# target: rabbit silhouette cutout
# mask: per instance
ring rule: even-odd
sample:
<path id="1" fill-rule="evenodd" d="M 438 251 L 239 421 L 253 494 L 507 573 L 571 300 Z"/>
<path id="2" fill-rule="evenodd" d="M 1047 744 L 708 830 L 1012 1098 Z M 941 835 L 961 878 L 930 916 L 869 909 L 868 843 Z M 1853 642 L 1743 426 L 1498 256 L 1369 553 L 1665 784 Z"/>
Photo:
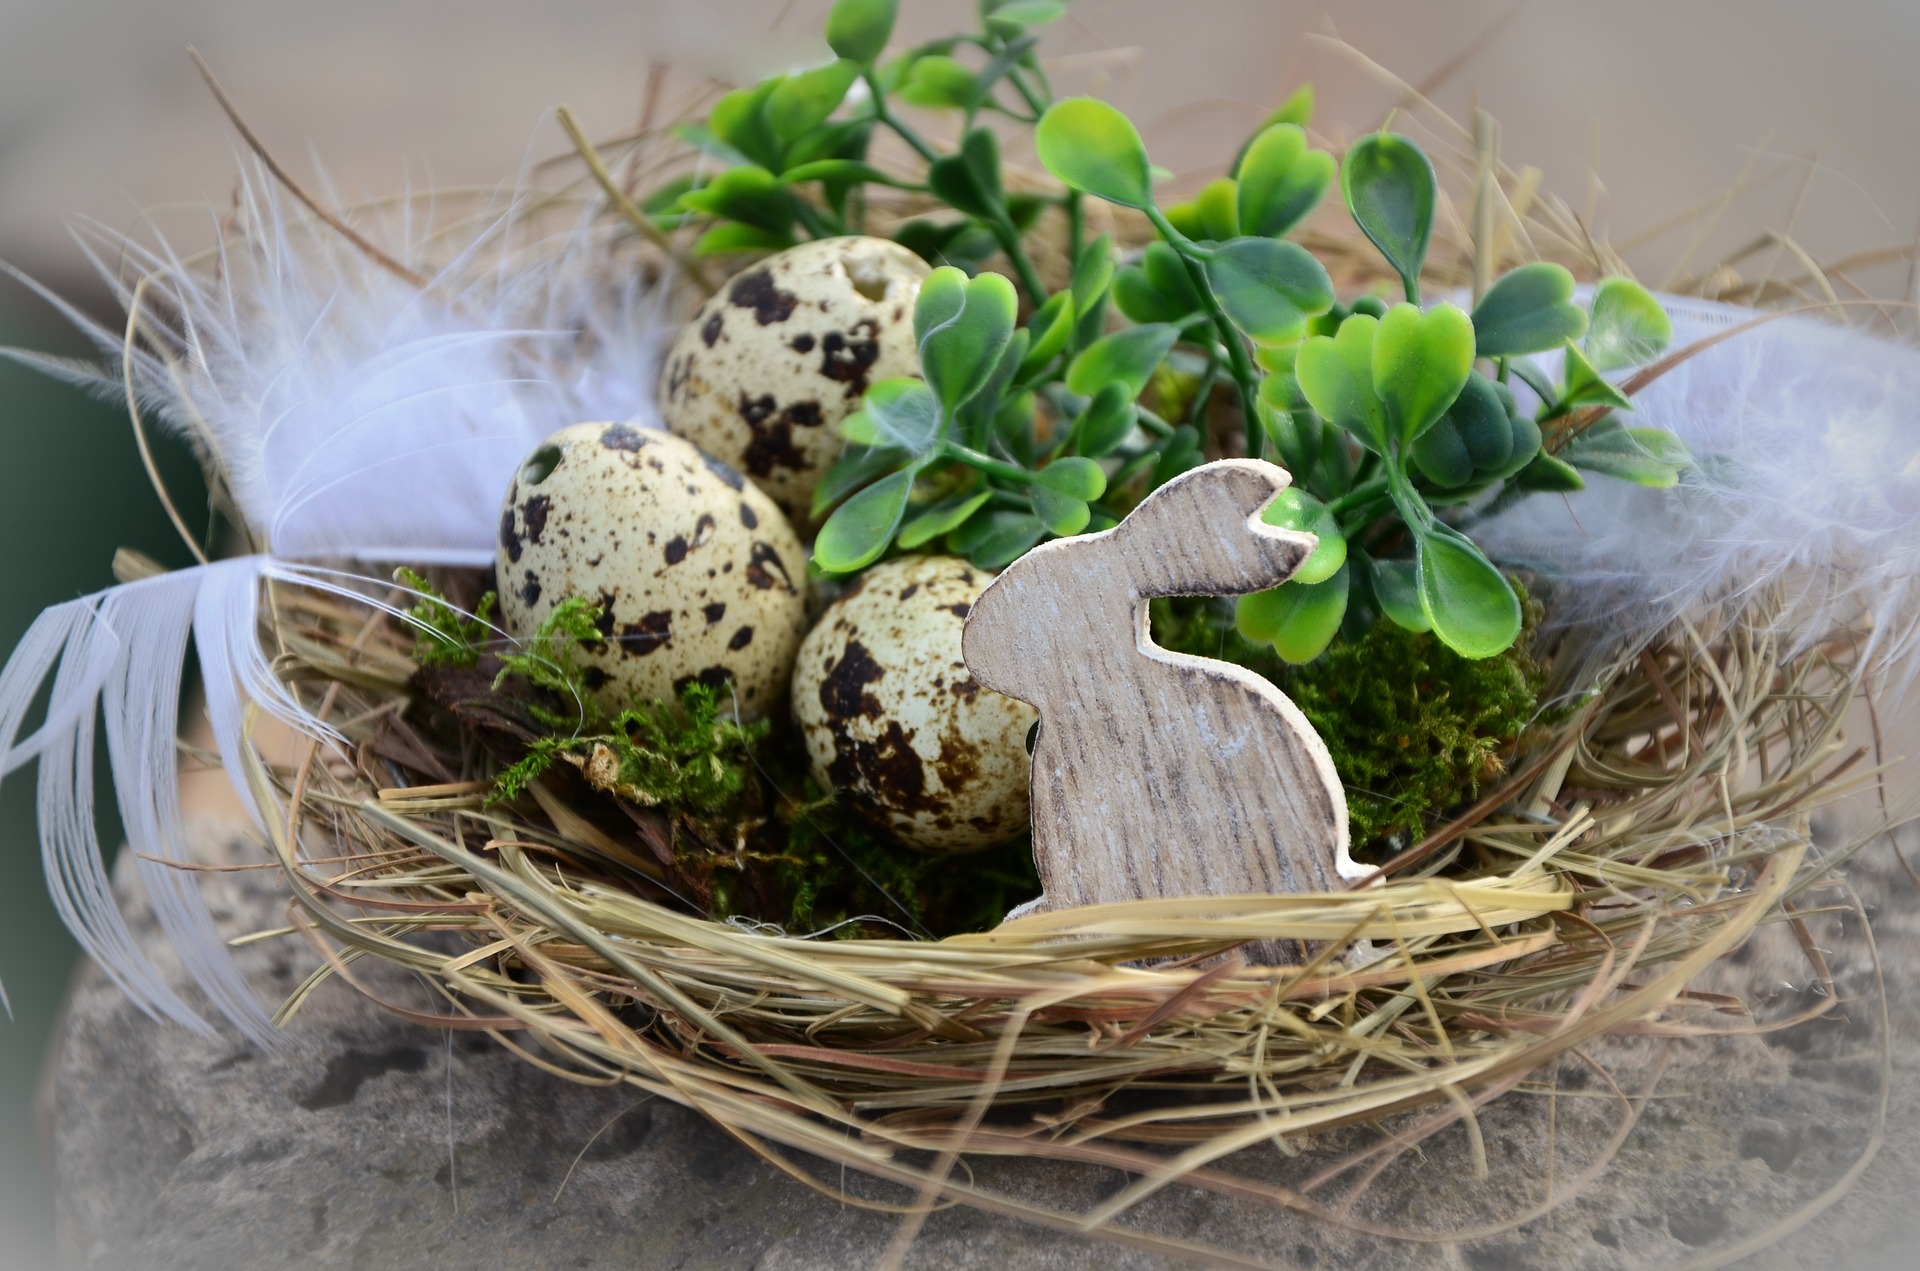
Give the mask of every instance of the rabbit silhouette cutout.
<path id="1" fill-rule="evenodd" d="M 1291 480 L 1284 468 L 1258 460 L 1221 460 L 1192 470 L 1157 489 L 1113 530 L 1043 544 L 1007 568 L 974 604 L 963 628 L 963 657 L 974 678 L 988 688 L 1032 704 L 1041 713 L 1031 778 L 1033 848 L 1044 895 L 1017 913 L 1155 897 L 1330 890 L 1373 871 L 1351 860 L 1344 793 L 1324 743 L 1295 705 L 1266 679 L 1237 665 L 1163 650 L 1150 639 L 1147 602 L 1152 597 L 1243 594 L 1275 586 L 1289 577 L 1317 544 L 1314 535 L 1267 526 L 1258 515 Z"/>

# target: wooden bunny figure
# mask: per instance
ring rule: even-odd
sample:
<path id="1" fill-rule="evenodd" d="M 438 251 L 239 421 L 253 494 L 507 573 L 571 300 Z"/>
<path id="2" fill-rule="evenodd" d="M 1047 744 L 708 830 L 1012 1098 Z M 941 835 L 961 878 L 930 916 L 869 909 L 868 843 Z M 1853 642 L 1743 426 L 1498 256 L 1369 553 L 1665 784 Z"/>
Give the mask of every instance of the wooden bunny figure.
<path id="1" fill-rule="evenodd" d="M 1166 651 L 1150 640 L 1147 602 L 1151 597 L 1243 594 L 1275 586 L 1288 578 L 1316 545 L 1314 536 L 1265 525 L 1258 514 L 1291 480 L 1285 469 L 1259 460 L 1222 460 L 1191 470 L 1153 492 L 1115 529 L 1041 545 L 1007 568 L 974 604 L 963 630 L 963 659 L 980 684 L 1036 706 L 1041 717 L 1031 779 L 1033 848 L 1045 895 L 1024 912 L 1153 897 L 1330 890 L 1372 871 L 1350 858 L 1345 798 L 1326 746 L 1294 704 L 1262 676 L 1233 664 Z"/>

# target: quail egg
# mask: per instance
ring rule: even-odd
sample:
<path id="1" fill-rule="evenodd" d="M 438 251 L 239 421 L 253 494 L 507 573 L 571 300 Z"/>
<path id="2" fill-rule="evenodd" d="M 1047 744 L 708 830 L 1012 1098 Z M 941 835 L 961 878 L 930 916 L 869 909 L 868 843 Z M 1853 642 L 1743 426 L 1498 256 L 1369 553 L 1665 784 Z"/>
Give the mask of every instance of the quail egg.
<path id="1" fill-rule="evenodd" d="M 671 347 L 659 383 L 659 408 L 666 427 L 744 472 L 785 510 L 796 526 L 808 523 L 813 490 L 845 444 L 836 425 L 858 405 L 871 381 L 920 372 L 912 318 L 920 284 L 930 271 L 919 256 L 891 241 L 868 237 L 842 237 L 814 241 L 768 257 L 732 278 L 701 308 Z"/>
<path id="2" fill-rule="evenodd" d="M 970 607 L 994 578 L 957 557 L 907 556 L 874 567 L 826 610 L 802 644 L 792 683 L 793 715 L 802 732 L 815 778 L 841 789 L 907 845 L 931 853 L 962 853 L 1002 842 L 1028 829 L 1031 761 L 1024 743 L 1038 716 L 1031 706 L 986 689 L 971 676 L 961 656 L 961 631 Z"/>
<path id="3" fill-rule="evenodd" d="M 516 639 L 530 637 L 555 606 L 574 596 L 600 602 L 600 641 L 583 646 L 586 683 L 611 708 L 637 700 L 676 700 L 689 681 L 719 688 L 723 705 L 731 705 L 725 686 L 731 685 L 743 716 L 763 716 L 779 708 L 805 624 L 805 555 L 792 527 L 768 497 L 731 468 L 668 432 L 626 424 L 589 422 L 564 429 L 547 438 L 518 469 L 505 497 L 496 556 L 503 624 Z"/>

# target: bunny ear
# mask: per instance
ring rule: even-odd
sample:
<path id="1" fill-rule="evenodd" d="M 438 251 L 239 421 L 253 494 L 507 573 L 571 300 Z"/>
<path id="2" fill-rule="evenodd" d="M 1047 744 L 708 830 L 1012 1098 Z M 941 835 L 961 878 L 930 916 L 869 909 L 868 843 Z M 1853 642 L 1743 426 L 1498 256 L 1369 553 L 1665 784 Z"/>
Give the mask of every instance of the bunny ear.
<path id="1" fill-rule="evenodd" d="M 1173 479 L 1148 496 L 1113 533 L 1112 546 L 1124 555 L 1135 595 L 1142 597 L 1188 595 L 1238 595 L 1266 589 L 1286 580 L 1317 544 L 1314 536 L 1265 525 L 1258 514 L 1290 483 L 1290 475 L 1277 465 L 1258 460 L 1232 459 L 1205 464 Z"/>

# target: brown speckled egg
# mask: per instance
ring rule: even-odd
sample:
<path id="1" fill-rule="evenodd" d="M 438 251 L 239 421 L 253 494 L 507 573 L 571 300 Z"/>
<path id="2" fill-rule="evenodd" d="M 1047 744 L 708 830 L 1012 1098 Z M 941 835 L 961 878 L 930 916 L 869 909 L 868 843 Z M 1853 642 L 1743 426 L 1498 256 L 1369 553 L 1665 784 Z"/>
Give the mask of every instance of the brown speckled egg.
<path id="1" fill-rule="evenodd" d="M 890 241 L 865 236 L 817 240 L 764 259 L 728 281 L 697 313 L 670 349 L 659 384 L 660 415 L 669 429 L 745 472 L 800 525 L 808 523 L 813 490 L 845 444 L 836 425 L 856 407 L 872 381 L 919 372 L 912 316 L 920 284 L 930 271 L 918 255 Z"/>
<path id="2" fill-rule="evenodd" d="M 713 684 L 727 707 L 731 683 L 744 716 L 764 716 L 779 706 L 805 624 L 805 554 L 790 524 L 768 497 L 734 470 L 667 432 L 624 424 L 592 423 L 565 428 L 546 439 L 517 470 L 503 506 L 496 559 L 504 627 L 518 639 L 531 636 L 556 605 L 573 596 L 600 601 L 602 641 L 583 647 L 587 682 L 611 709 L 633 701 L 675 700 L 690 680 Z"/>
<path id="3" fill-rule="evenodd" d="M 961 658 L 961 629 L 971 605 L 994 578 L 953 557 L 907 556 L 874 567 L 827 609 L 801 646 L 792 685 L 793 708 L 816 778 L 841 789 L 906 844 L 929 853 L 958 853 L 986 848 L 1028 830 L 1031 762 L 1024 742 L 1037 717 L 1031 706 L 986 689 L 973 679 Z"/>

